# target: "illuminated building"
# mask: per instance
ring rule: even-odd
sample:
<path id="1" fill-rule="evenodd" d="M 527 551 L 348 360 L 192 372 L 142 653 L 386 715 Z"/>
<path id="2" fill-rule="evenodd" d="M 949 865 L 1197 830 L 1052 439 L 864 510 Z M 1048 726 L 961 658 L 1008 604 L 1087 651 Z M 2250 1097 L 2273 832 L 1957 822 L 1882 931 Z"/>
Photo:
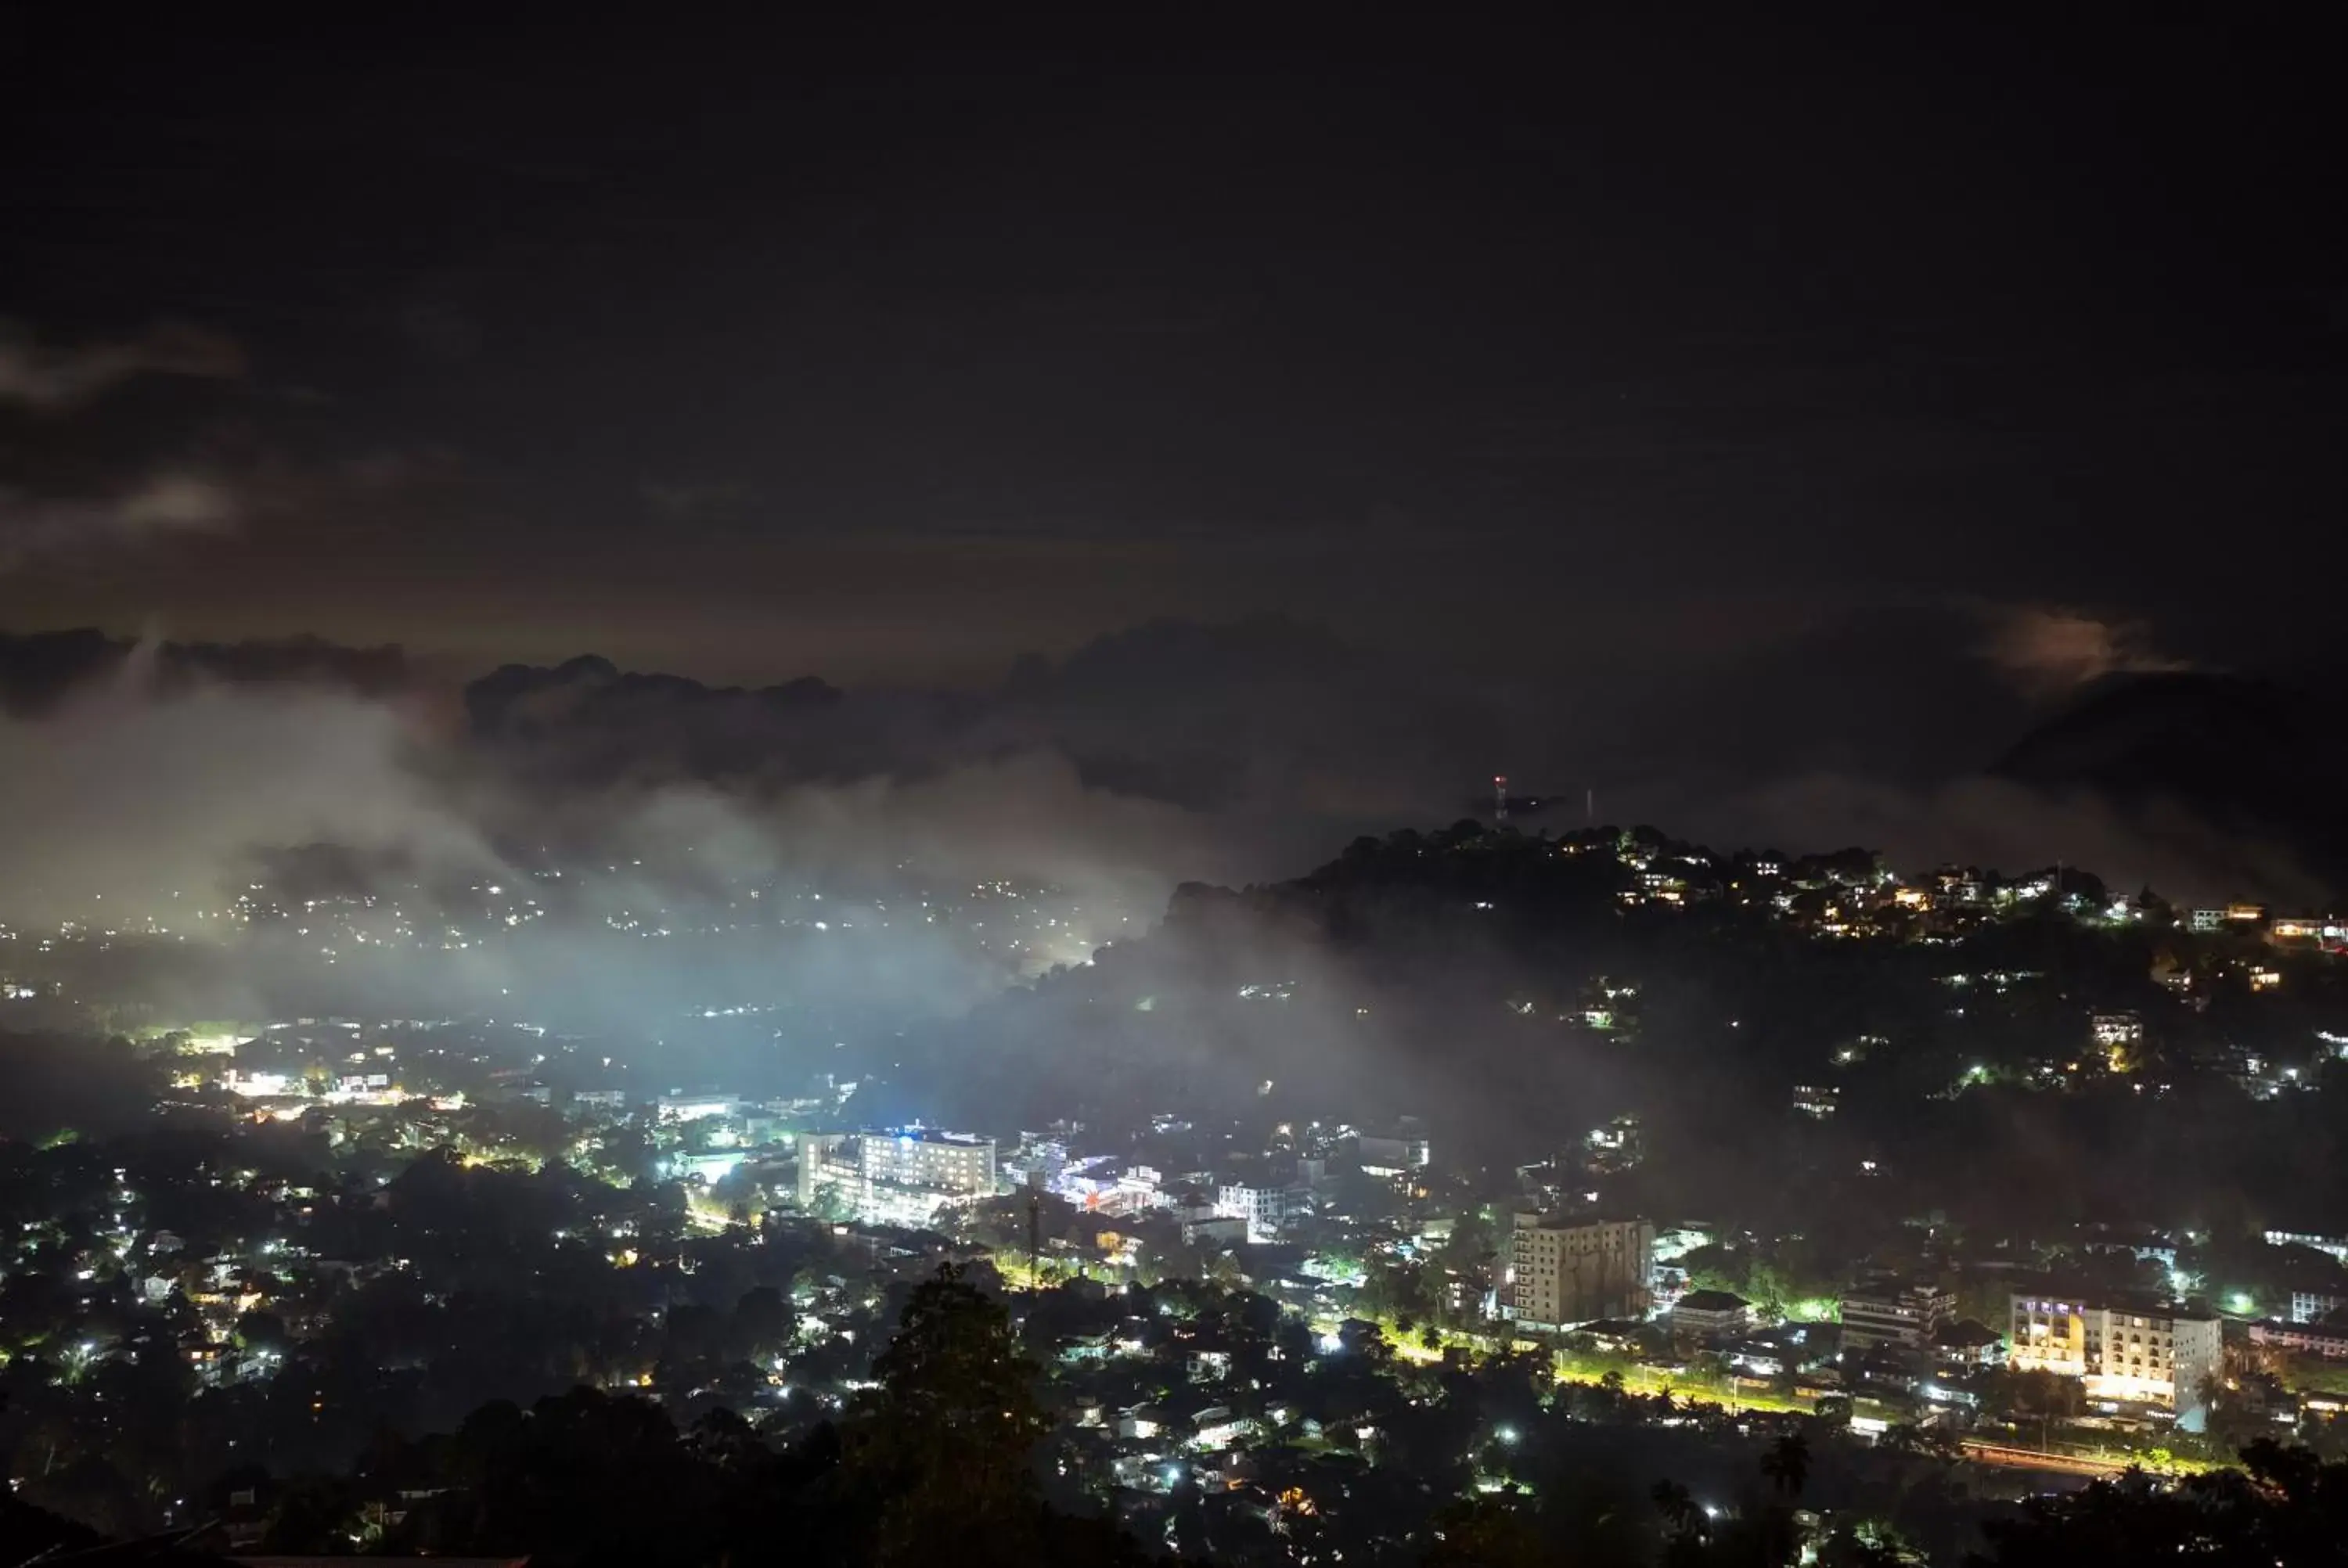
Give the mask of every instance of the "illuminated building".
<path id="1" fill-rule="evenodd" d="M 736 1102 L 729 1098 L 710 1096 L 690 1097 L 673 1097 L 664 1096 L 656 1103 L 657 1115 L 664 1121 L 691 1122 L 734 1115 L 737 1109 Z"/>
<path id="2" fill-rule="evenodd" d="M 2307 1354 L 2332 1360 L 2348 1359 L 2348 1328 L 2322 1324 L 2260 1322 L 2250 1324 L 2247 1334 L 2252 1345 Z"/>
<path id="3" fill-rule="evenodd" d="M 2201 1383 L 2221 1365 L 2221 1320 L 2211 1315 L 2192 1313 L 2177 1305 L 2111 1297 L 2103 1303 L 2080 1296 L 2017 1291 L 2010 1296 L 2009 1362 L 2014 1368 L 2082 1378 L 2090 1399 L 2159 1406 L 2175 1410 L 2188 1430 L 2199 1430 L 2202 1412 Z"/>
<path id="4" fill-rule="evenodd" d="M 991 1194 L 994 1189 L 995 1147 L 991 1139 L 917 1127 L 889 1133 L 867 1133 L 862 1139 L 862 1171 L 867 1179 L 911 1186 L 928 1186 L 962 1194 Z"/>
<path id="5" fill-rule="evenodd" d="M 1406 1126 L 1389 1136 L 1362 1133 L 1356 1142 L 1356 1154 L 1362 1168 L 1375 1174 L 1398 1176 L 1427 1167 L 1432 1154 L 1428 1139 L 1413 1133 Z"/>
<path id="6" fill-rule="evenodd" d="M 746 1155 L 738 1151 L 697 1154 L 679 1154 L 670 1157 L 666 1163 L 670 1174 L 680 1178 L 695 1176 L 705 1183 L 714 1184 L 731 1174 L 745 1161 Z"/>
<path id="7" fill-rule="evenodd" d="M 2276 917 L 2269 927 L 2268 940 L 2276 946 L 2313 947 L 2335 953 L 2348 952 L 2348 917 L 2328 916 L 2324 917 Z"/>
<path id="8" fill-rule="evenodd" d="M 1716 1338 L 1743 1331 L 1749 1324 L 1750 1304 L 1744 1298 L 1726 1291 L 1702 1288 L 1684 1295 L 1672 1307 L 1671 1324 L 1673 1334 L 1704 1339 Z"/>
<path id="9" fill-rule="evenodd" d="M 2343 1264 L 2348 1264 L 2348 1237 L 2332 1236 L 2310 1233 L 2295 1233 L 2280 1230 L 2269 1230 L 2263 1233 L 2263 1238 L 2270 1246 L 2300 1245 L 2325 1253 Z"/>
<path id="10" fill-rule="evenodd" d="M 1591 1173 L 1600 1175 L 1622 1173 L 1637 1168 L 1643 1162 L 1644 1147 L 1642 1125 L 1637 1116 L 1626 1113 L 1613 1117 L 1607 1126 L 1592 1130 L 1585 1138 L 1581 1163 Z"/>
<path id="11" fill-rule="evenodd" d="M 1852 1287 L 1844 1294 L 1841 1305 L 1842 1342 L 1847 1348 L 1894 1345 L 1914 1348 L 1928 1344 L 1936 1330 L 1954 1314 L 1954 1294 L 1940 1286 L 1880 1281 Z"/>
<path id="12" fill-rule="evenodd" d="M 1967 1319 L 1942 1325 L 1933 1335 L 1933 1348 L 1943 1366 L 1962 1369 L 1978 1369 L 2003 1365 L 2007 1358 L 2004 1338 L 1995 1330 L 1976 1321 Z"/>
<path id="13" fill-rule="evenodd" d="M 1793 1093 L 1793 1108 L 1801 1113 L 1821 1120 L 1833 1115 L 1839 1104 L 1839 1087 L 1832 1085 L 1796 1085 Z"/>
<path id="14" fill-rule="evenodd" d="M 1245 1220 L 1247 1239 L 1260 1242 L 1275 1239 L 1283 1230 L 1311 1213 L 1311 1197 L 1308 1189 L 1293 1186 L 1226 1184 L 1219 1188 L 1213 1206 L 1216 1216 Z"/>
<path id="15" fill-rule="evenodd" d="M 2140 1018 L 2132 1009 L 2094 1013 L 2090 1019 L 2090 1032 L 2095 1046 L 2102 1056 L 2107 1070 L 2117 1074 L 2134 1071 L 2141 1061 L 2144 1030 Z"/>
<path id="16" fill-rule="evenodd" d="M 2348 1305 L 2348 1297 L 2333 1292 L 2295 1290 L 2291 1293 L 2290 1317 L 2291 1322 L 2302 1324 L 2323 1322 Z"/>
<path id="17" fill-rule="evenodd" d="M 1186 1246 L 1204 1244 L 1234 1245 L 1246 1243 L 1250 1238 L 1251 1224 L 1244 1216 L 1219 1214 L 1210 1207 L 1204 1206 L 1183 1211 L 1178 1216 L 1180 1238 Z"/>
<path id="18" fill-rule="evenodd" d="M 1519 1213 L 1515 1217 L 1509 1245 L 1509 1266 L 1501 1297 L 1503 1317 L 1537 1327 L 1560 1327 L 1594 1319 L 1643 1316 L 1650 1306 L 1654 1230 L 1649 1220 L 1580 1221 L 1566 1217 Z"/>
<path id="19" fill-rule="evenodd" d="M 939 1207 L 967 1204 L 993 1196 L 996 1189 L 995 1145 L 991 1139 L 916 1126 L 899 1130 L 804 1135 L 799 1141 L 798 1201 L 803 1208 L 817 1209 L 828 1193 L 855 1218 L 864 1223 L 918 1228 L 930 1225 Z"/>
<path id="20" fill-rule="evenodd" d="M 1942 866 L 1933 874 L 1933 881 L 1942 900 L 1949 903 L 1972 906 L 1983 902 L 1983 885 L 1980 872 L 1972 867 Z"/>

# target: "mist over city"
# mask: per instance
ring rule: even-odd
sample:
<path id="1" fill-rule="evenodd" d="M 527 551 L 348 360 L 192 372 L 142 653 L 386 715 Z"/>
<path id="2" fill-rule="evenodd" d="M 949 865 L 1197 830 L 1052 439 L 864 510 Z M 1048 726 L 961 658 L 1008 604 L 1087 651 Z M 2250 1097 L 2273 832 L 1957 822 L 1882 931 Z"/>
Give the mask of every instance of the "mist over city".
<path id="1" fill-rule="evenodd" d="M 2219 21 L 1705 18 L 1211 36 L 1203 21 L 900 29 L 833 16 L 109 18 L 17 9 L 0 26 L 0 1564 L 442 1559 L 516 1564 L 2024 1564 L 2338 1563 L 2348 1524 L 2348 706 L 2339 685 L 2348 373 L 2338 101 L 2314 42 Z"/>

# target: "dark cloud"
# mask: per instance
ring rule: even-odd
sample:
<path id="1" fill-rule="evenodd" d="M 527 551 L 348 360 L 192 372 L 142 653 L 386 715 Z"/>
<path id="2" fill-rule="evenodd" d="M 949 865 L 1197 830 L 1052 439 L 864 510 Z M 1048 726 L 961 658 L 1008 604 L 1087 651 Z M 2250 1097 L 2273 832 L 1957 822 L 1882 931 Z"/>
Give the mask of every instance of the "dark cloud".
<path id="1" fill-rule="evenodd" d="M 244 356 L 233 339 L 180 324 L 68 349 L 43 349 L 26 330 L 0 323 L 0 574 L 26 583 L 26 599 L 37 603 L 64 584 L 98 580 L 120 563 L 151 552 L 166 573 L 184 581 L 190 561 L 202 552 L 249 568 L 248 535 L 268 548 L 282 546 L 287 528 L 352 529 L 381 525 L 394 509 L 404 526 L 445 496 L 462 465 L 443 446 L 343 448 L 290 424 L 282 433 L 251 424 L 252 403 L 232 411 L 202 397 L 149 401 L 124 415 L 96 405 L 105 393 L 143 377 L 222 381 L 243 376 Z"/>
<path id="2" fill-rule="evenodd" d="M 1487 704 L 1417 669 L 1291 620 L 1268 619 L 1220 624 L 1158 621 L 1090 642 L 1064 660 L 1024 658 L 996 689 L 970 692 L 880 688 L 845 692 L 813 676 L 764 688 L 716 687 L 681 677 L 623 672 L 608 661 L 583 657 L 555 667 L 509 666 L 469 684 L 464 697 L 472 738 L 487 755 L 543 792 L 701 784 L 757 795 L 800 784 L 880 780 L 906 784 L 1044 755 L 1099 797 L 1154 803 L 1220 822 L 1252 847 L 1276 841 L 1308 857 L 1320 844 L 1404 817 L 1445 813 L 1501 750 L 1501 724 Z"/>
<path id="3" fill-rule="evenodd" d="M 137 641 L 109 636 L 92 628 L 15 636 L 0 631 L 0 708 L 19 717 L 38 717 L 71 697 L 90 695 L 93 690 L 131 681 L 149 698 L 169 697 L 210 683 L 233 688 L 280 687 L 380 698 L 396 697 L 413 689 L 415 679 L 401 651 L 393 646 L 354 650 L 314 637 L 225 643 Z"/>
<path id="4" fill-rule="evenodd" d="M 0 485 L 0 573 L 42 559 L 86 556 L 164 538 L 215 538 L 235 533 L 251 512 L 250 498 L 219 477 L 193 472 L 170 472 L 150 476 L 118 492 L 102 497 L 42 497 Z"/>
<path id="5" fill-rule="evenodd" d="M 2136 674 L 2188 670 L 2191 662 L 2163 654 L 2153 647 L 2149 628 L 2140 621 L 2115 620 L 2081 610 L 2049 606 L 2024 606 L 1993 611 L 1982 654 L 2025 693 L 2036 697 L 2060 697 L 2116 674 Z"/>
<path id="6" fill-rule="evenodd" d="M 1800 618 L 1960 594 L 2152 622 L 2199 662 L 2179 626 L 2316 641 L 2338 555 L 2343 360 L 2322 310 L 2343 276 L 2340 213 L 2321 200 L 2337 98 L 2303 55 L 2215 29 L 1999 30 L 1609 27 L 1537 64 L 1364 48 L 1344 59 L 964 56 L 951 46 L 802 47 L 758 19 L 688 37 L 581 26 L 562 38 L 427 28 L 361 49 L 171 23 L 127 45 L 60 11 L 17 92 L 26 310 L 57 323 L 205 313 L 315 403 L 240 395 L 238 414 L 290 453 L 442 444 L 479 464 L 477 505 L 413 504 L 394 522 L 332 516 L 299 548 L 261 528 L 195 571 L 174 553 L 77 581 L 11 585 L 5 616 L 203 624 L 218 635 L 324 624 L 492 664 L 598 649 L 631 665 L 740 682 L 807 668 L 839 681 L 981 685 L 1025 646 L 1057 654 L 1155 615 L 1213 620 L 1285 607 L 1420 661 L 1469 648 L 1495 682 L 1569 663 L 1629 688 L 1716 635 L 1723 600 L 1767 601 L 1782 624 L 1717 661 L 1773 656 Z M 58 408 L 138 365 L 197 372 L 226 364 L 121 334 L 97 352 L 15 354 L 16 394 Z M 155 470 L 139 398 L 112 397 L 82 487 L 10 478 L 34 493 L 103 497 Z M 2234 518 L 2300 556 L 2296 572 L 2210 538 Z M 1667 701 L 1550 674 L 1544 702 Z"/>
<path id="7" fill-rule="evenodd" d="M 654 521 L 675 525 L 706 519 L 739 517 L 750 497 L 746 488 L 737 485 L 660 482 L 647 481 L 639 487 L 648 512 Z"/>
<path id="8" fill-rule="evenodd" d="M 242 377 L 247 366 L 243 349 L 232 339 L 217 332 L 181 323 L 163 323 L 128 337 L 97 340 L 68 346 L 45 345 L 28 325 L 0 317 L 0 402 L 46 415 L 74 412 L 122 384 L 140 377 L 160 375 L 216 380 Z"/>

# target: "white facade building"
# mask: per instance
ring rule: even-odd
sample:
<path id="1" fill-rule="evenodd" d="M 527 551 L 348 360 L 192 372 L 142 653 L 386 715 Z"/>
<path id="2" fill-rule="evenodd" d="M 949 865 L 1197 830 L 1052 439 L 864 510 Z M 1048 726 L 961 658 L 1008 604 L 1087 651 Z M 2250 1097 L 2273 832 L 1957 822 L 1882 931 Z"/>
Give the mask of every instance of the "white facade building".
<path id="1" fill-rule="evenodd" d="M 2295 1290 L 2291 1293 L 2290 1321 L 2300 1324 L 2319 1323 L 2328 1318 L 2348 1305 L 2348 1297 L 2333 1292 Z"/>
<path id="2" fill-rule="evenodd" d="M 1250 1241 L 1271 1242 L 1311 1211 L 1310 1190 L 1296 1186 L 1257 1186 L 1229 1184 L 1218 1188 L 1214 1207 L 1217 1216 L 1245 1219 Z"/>
<path id="3" fill-rule="evenodd" d="M 2159 1406 L 2174 1409 L 2188 1430 L 2199 1430 L 2203 1410 L 2201 1385 L 2221 1365 L 2222 1328 L 2217 1316 L 2192 1312 L 2178 1305 L 2133 1302 L 2101 1304 L 2080 1296 L 2016 1291 L 2010 1296 L 2009 1364 L 2019 1369 L 2036 1369 L 2083 1378 L 2089 1399 Z"/>
<path id="4" fill-rule="evenodd" d="M 920 1228 L 931 1225 L 939 1207 L 976 1203 L 996 1193 L 996 1150 L 992 1139 L 916 1127 L 900 1130 L 803 1135 L 799 1140 L 798 1196 L 801 1208 L 815 1209 L 829 1192 L 853 1216 L 863 1223 Z"/>

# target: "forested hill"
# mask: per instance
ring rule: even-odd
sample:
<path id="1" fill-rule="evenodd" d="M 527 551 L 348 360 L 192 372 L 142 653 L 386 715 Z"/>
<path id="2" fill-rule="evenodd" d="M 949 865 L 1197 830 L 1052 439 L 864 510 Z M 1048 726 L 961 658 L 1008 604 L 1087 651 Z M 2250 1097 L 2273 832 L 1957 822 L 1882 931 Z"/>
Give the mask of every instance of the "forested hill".
<path id="1" fill-rule="evenodd" d="M 922 1102 L 980 1125 L 1034 1125 L 1073 1112 L 1110 1122 L 1200 1102 L 1238 1118 L 1379 1120 L 1420 1115 L 1464 1157 L 1497 1169 L 1550 1156 L 1619 1114 L 1641 1118 L 1649 1157 L 1621 1195 L 1658 1208 L 1792 1207 L 1841 1192 L 1867 1161 L 1889 1204 L 1995 1213 L 2052 1204 L 2086 1214 L 2198 1212 L 2218 1202 L 2278 1213 L 2321 1192 L 2332 1134 L 2312 1091 L 2273 1097 L 2245 1078 L 2247 1063 L 2314 1085 L 2333 1071 L 2318 1030 L 2348 1030 L 2338 962 L 2321 954 L 2276 952 L 2250 932 L 2196 933 L 2149 891 L 2123 895 L 2075 868 L 2004 874 L 1955 867 L 1901 876 L 1866 852 L 1714 854 L 1643 828 L 1549 838 L 1468 824 L 1359 842 L 1306 877 L 1243 890 L 1182 887 L 1159 927 L 908 1046 Z M 2122 1011 L 2142 1021 L 2134 1058 L 2115 1071 L 2091 1037 L 2095 1016 Z"/>

